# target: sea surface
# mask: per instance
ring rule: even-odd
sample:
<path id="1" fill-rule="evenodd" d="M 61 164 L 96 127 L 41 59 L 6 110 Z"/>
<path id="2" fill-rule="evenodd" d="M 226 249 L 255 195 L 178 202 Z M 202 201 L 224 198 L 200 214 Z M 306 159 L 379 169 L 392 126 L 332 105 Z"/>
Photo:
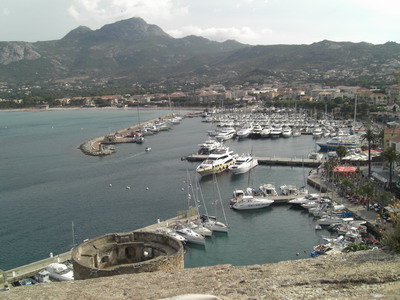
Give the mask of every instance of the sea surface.
<path id="1" fill-rule="evenodd" d="M 79 243 L 86 239 L 109 233 L 130 231 L 176 216 L 177 212 L 188 208 L 187 184 L 186 179 L 188 172 L 192 181 L 201 187 L 208 213 L 216 216 L 223 221 L 224 211 L 231 231 L 227 234 L 217 234 L 208 239 L 205 247 L 188 246 L 185 255 L 185 267 L 192 267 L 221 264 L 244 265 L 268 263 L 295 259 L 308 258 L 311 248 L 322 241 L 321 236 L 329 232 L 315 230 L 315 222 L 306 212 L 287 205 L 273 205 L 263 210 L 238 212 L 229 208 L 229 201 L 235 188 L 245 189 L 249 184 L 256 187 L 263 183 L 273 183 L 278 189 L 281 184 L 303 185 L 310 169 L 301 167 L 257 166 L 251 173 L 234 176 L 227 172 L 217 176 L 223 207 L 215 204 L 218 197 L 212 178 L 202 178 L 194 171 L 198 163 L 188 163 L 180 158 L 197 152 L 199 144 L 208 139 L 207 130 L 214 129 L 214 124 L 201 122 L 201 118 L 187 118 L 170 130 L 146 137 L 144 144 L 118 144 L 116 154 L 104 157 L 85 156 L 77 147 L 83 142 L 139 123 L 139 113 L 135 110 L 80 109 L 76 110 L 32 111 L 0 111 L 0 269 L 6 270 L 48 257 L 50 253 L 57 254 L 70 250 L 74 240 Z M 316 147 L 311 135 L 291 138 L 231 140 L 225 143 L 238 154 L 251 152 L 256 156 L 304 157 Z M 170 112 L 159 110 L 141 110 L 140 115 L 141 122 L 162 116 Z M 151 147 L 153 151 L 146 153 L 144 147 Z M 73 240 L 72 233 L 73 221 L 75 235 Z"/>

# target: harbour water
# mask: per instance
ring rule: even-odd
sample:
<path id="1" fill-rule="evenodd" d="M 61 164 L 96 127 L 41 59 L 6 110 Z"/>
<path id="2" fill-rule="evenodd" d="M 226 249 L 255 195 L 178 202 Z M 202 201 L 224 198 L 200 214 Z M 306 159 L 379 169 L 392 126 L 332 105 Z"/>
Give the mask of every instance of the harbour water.
<path id="1" fill-rule="evenodd" d="M 200 185 L 210 214 L 222 216 L 221 209 L 212 204 L 217 199 L 212 178 L 201 178 L 194 171 L 198 163 L 182 162 L 181 157 L 197 152 L 198 145 L 208 138 L 206 134 L 214 125 L 201 122 L 201 118 L 187 118 L 170 130 L 147 137 L 143 144 L 126 144 L 118 145 L 116 154 L 104 157 L 94 157 L 83 155 L 77 148 L 81 142 L 139 123 L 137 110 L 81 110 L 0 112 L 0 160 L 1 164 L 0 181 L 0 269 L 5 270 L 48 257 L 50 252 L 55 254 L 67 251 L 72 247 L 72 221 L 75 228 L 75 239 L 78 243 L 86 239 L 113 232 L 124 232 L 134 230 L 175 216 L 176 212 L 187 208 L 186 177 L 187 170 Z M 303 185 L 309 169 L 300 167 L 258 166 L 251 173 L 250 177 L 246 174 L 234 176 L 228 173 L 219 174 L 217 178 L 230 230 L 228 234 L 219 234 L 207 240 L 206 248 L 188 247 L 185 256 L 185 267 L 191 267 L 220 264 L 244 265 L 265 263 L 309 257 L 309 252 L 313 245 L 320 243 L 325 231 L 315 231 L 315 222 L 307 213 L 286 205 L 273 205 L 268 208 L 256 211 L 237 212 L 229 209 L 229 200 L 235 188 L 245 188 L 249 183 L 255 187 L 263 183 L 274 183 L 277 188 L 283 184 Z M 238 154 L 252 151 L 254 156 L 306 157 L 315 147 L 312 135 L 288 138 L 226 141 L 227 145 Z M 152 119 L 168 113 L 160 110 L 149 110 L 140 112 L 141 121 Z M 153 151 L 146 153 L 144 147 L 151 147 Z"/>

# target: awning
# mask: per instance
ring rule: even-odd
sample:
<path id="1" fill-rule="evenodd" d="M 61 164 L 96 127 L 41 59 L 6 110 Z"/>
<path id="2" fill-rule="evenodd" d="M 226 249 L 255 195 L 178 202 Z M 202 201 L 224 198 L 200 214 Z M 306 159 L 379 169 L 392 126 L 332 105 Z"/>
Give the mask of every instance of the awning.
<path id="1" fill-rule="evenodd" d="M 338 166 L 333 169 L 333 172 L 338 173 L 347 173 L 345 174 L 355 173 L 357 169 L 355 168 L 357 167 L 350 167 L 352 166 L 347 167 L 343 166 Z"/>

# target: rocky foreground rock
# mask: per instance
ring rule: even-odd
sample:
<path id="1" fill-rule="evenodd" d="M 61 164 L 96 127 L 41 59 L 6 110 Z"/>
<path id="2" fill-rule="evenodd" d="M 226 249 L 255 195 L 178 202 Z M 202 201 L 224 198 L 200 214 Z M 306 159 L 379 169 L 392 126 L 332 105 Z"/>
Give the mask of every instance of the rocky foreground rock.
<path id="1" fill-rule="evenodd" d="M 374 299 L 400 299 L 400 256 L 379 250 L 370 250 L 347 254 L 326 255 L 315 258 L 269 264 L 238 267 L 227 265 L 197 268 L 165 273 L 161 272 L 125 275 L 82 281 L 42 284 L 15 288 L 5 292 L 0 292 L 0 299 L 95 299 L 163 299 L 188 294 L 202 294 L 213 295 L 219 299 Z M 213 299 L 209 297 L 201 299 Z"/>

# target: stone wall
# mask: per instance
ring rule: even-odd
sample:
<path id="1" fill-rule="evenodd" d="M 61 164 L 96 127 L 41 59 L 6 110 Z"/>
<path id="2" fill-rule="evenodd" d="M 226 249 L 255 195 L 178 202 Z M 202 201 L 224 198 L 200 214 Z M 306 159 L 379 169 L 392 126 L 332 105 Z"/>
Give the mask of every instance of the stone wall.
<path id="1" fill-rule="evenodd" d="M 129 232 L 118 234 L 109 234 L 89 240 L 75 248 L 72 253 L 72 258 L 74 262 L 74 277 L 76 280 L 135 273 L 161 271 L 170 271 L 184 268 L 184 254 L 182 244 L 173 238 L 159 234 L 147 232 Z"/>

